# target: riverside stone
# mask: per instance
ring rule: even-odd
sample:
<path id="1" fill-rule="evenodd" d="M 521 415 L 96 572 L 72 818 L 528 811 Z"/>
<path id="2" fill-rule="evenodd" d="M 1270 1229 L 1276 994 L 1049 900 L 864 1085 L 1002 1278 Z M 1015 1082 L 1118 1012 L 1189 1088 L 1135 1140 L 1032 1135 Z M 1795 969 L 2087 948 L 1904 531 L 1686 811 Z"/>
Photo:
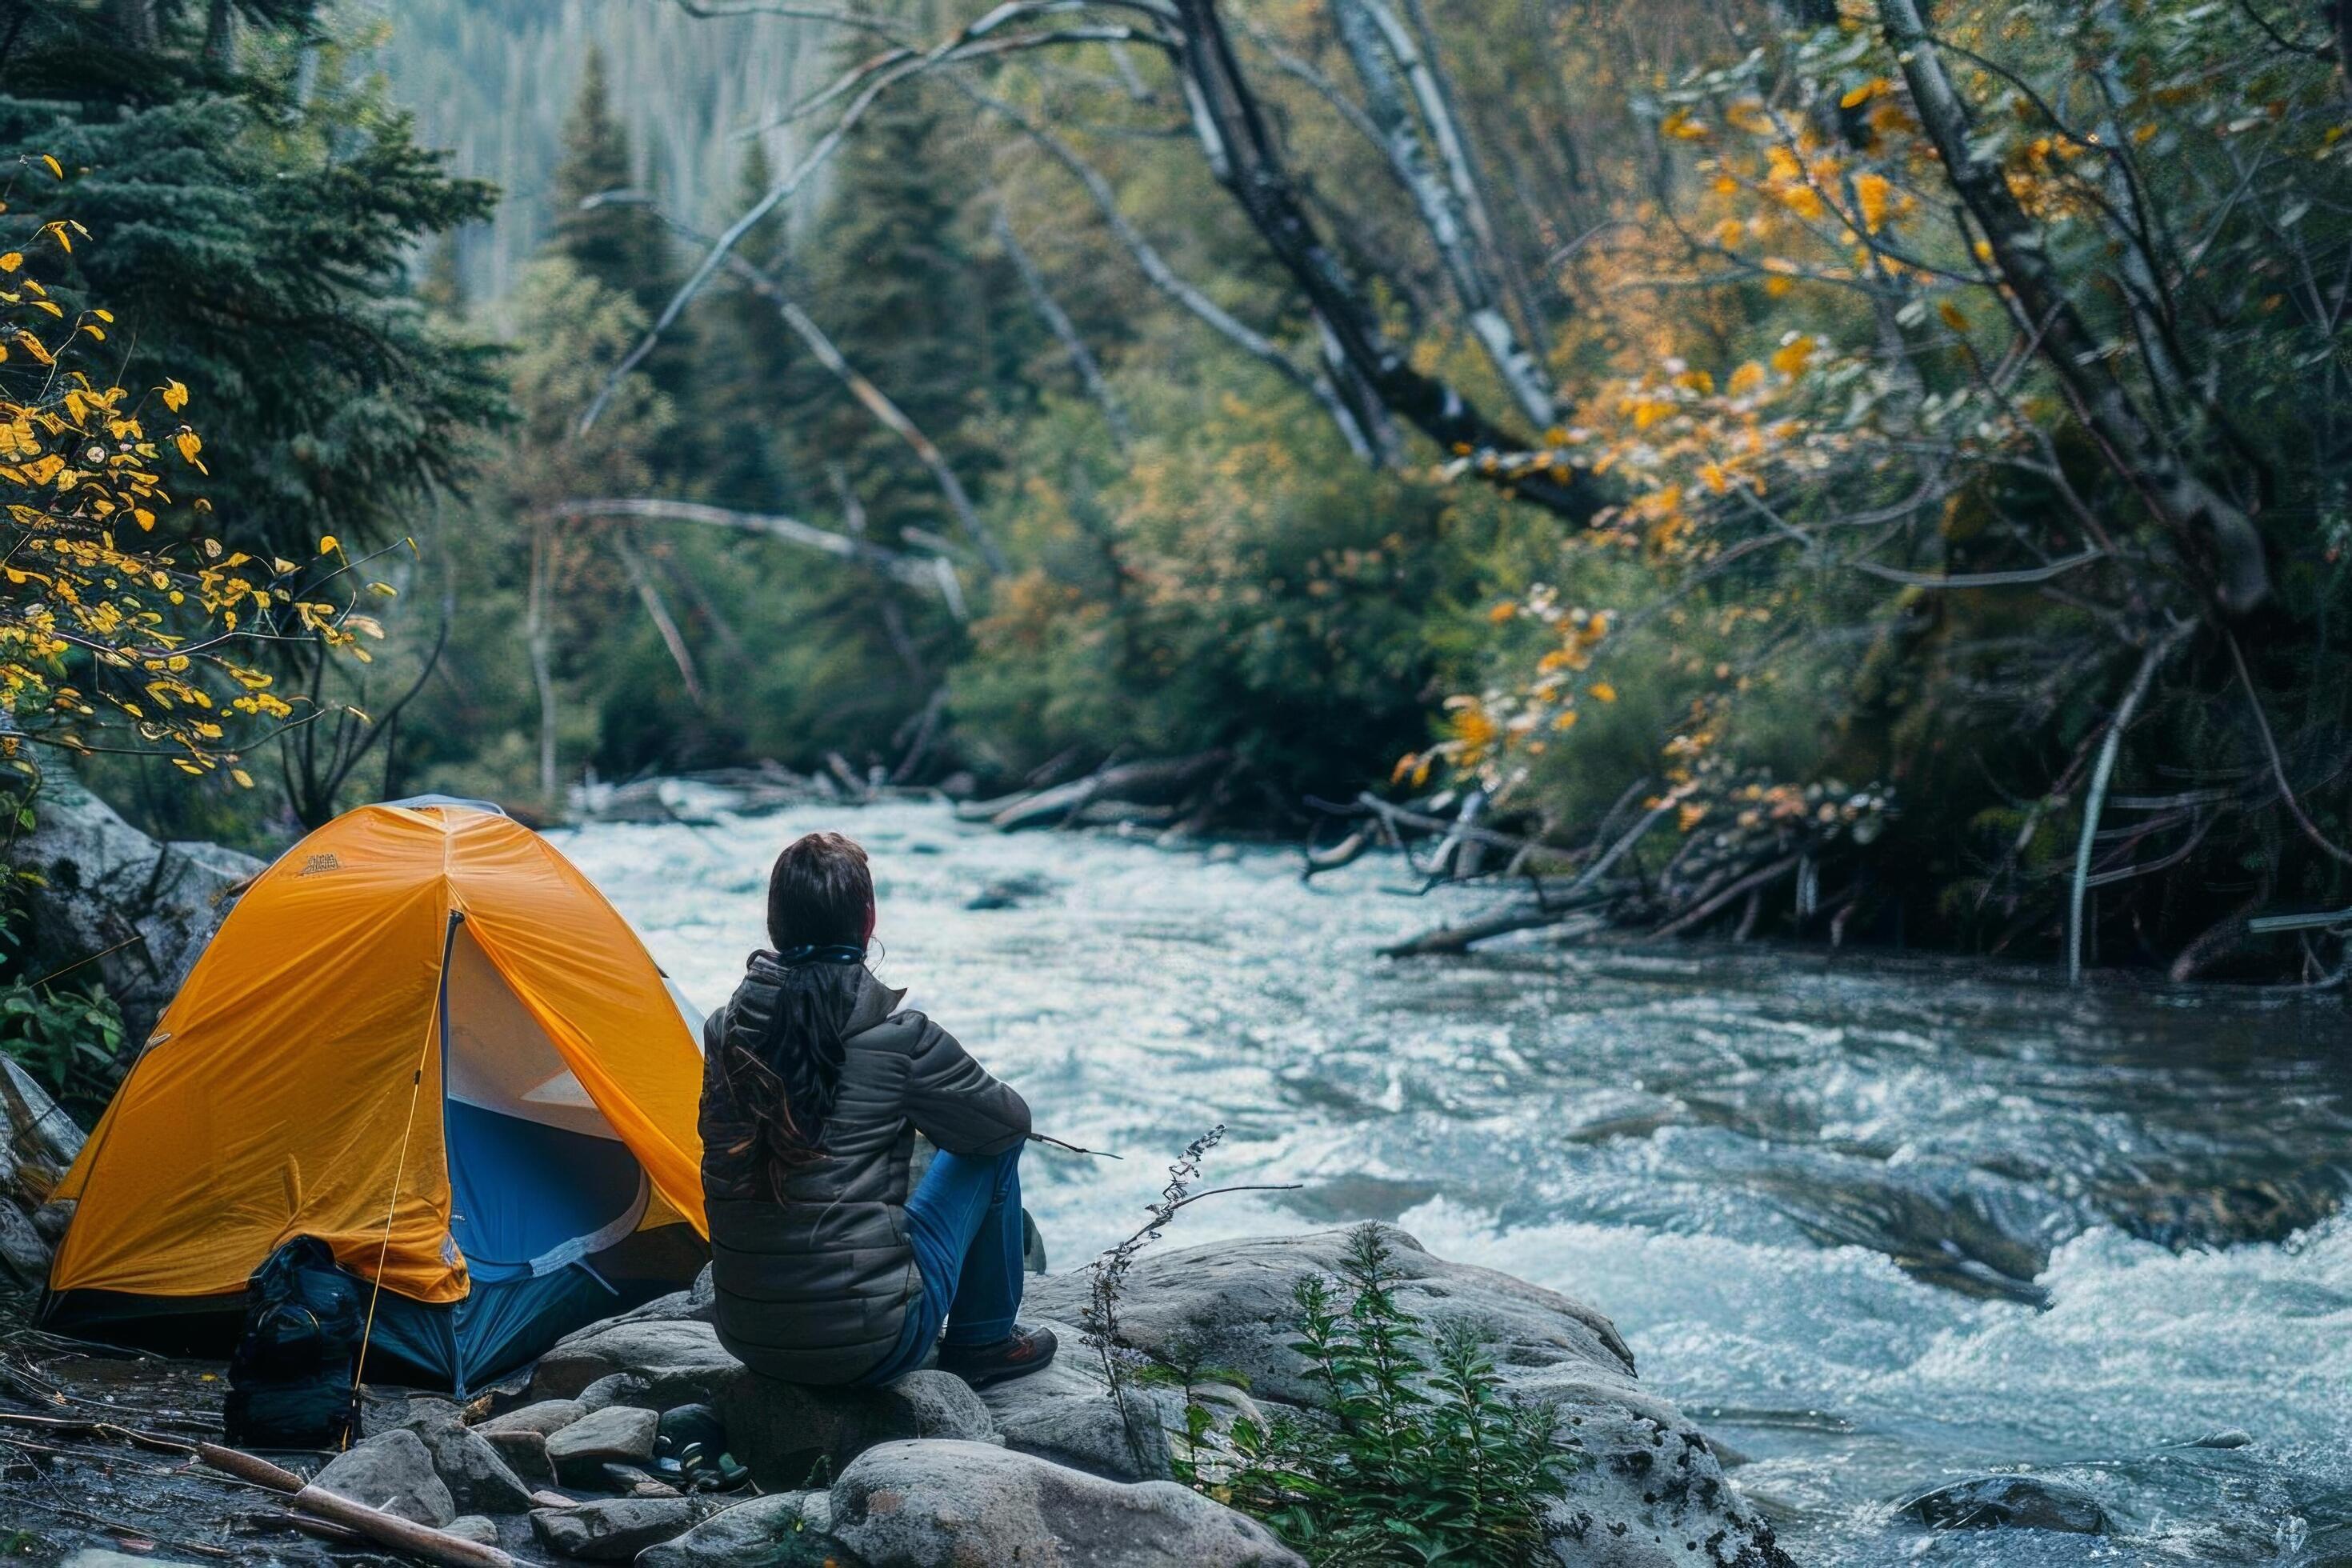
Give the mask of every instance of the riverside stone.
<path id="1" fill-rule="evenodd" d="M 444 1532 L 479 1544 L 496 1546 L 499 1542 L 499 1527 L 495 1520 L 481 1514 L 460 1515 L 443 1529 Z"/>
<path id="2" fill-rule="evenodd" d="M 476 1432 L 488 1443 L 520 1480 L 531 1489 L 553 1485 L 556 1478 L 545 1435 L 525 1427 L 493 1430 L 477 1426 Z"/>
<path id="3" fill-rule="evenodd" d="M 646 1379 L 649 1397 L 661 1406 L 698 1401 L 709 1403 L 715 1386 L 740 1370 L 740 1364 L 718 1343 L 715 1328 L 698 1320 L 634 1319 L 595 1324 L 552 1348 L 541 1358 L 531 1378 L 530 1392 L 534 1399 L 575 1398 L 601 1379 L 619 1372 L 634 1372 Z"/>
<path id="4" fill-rule="evenodd" d="M 449 1489 L 436 1470 L 430 1450 L 415 1432 L 399 1427 L 362 1440 L 335 1457 L 311 1479 L 314 1485 L 360 1503 L 418 1523 L 439 1527 L 457 1517 Z"/>
<path id="5" fill-rule="evenodd" d="M 593 1561 L 631 1561 L 646 1548 L 683 1534 L 695 1523 L 700 1510 L 696 1503 L 687 1499 L 623 1498 L 585 1501 L 566 1509 L 536 1510 L 531 1516 L 532 1527 L 541 1543 L 562 1555 Z"/>
<path id="6" fill-rule="evenodd" d="M 545 1436 L 577 1420 L 587 1412 L 577 1401 L 570 1399 L 545 1399 L 519 1407 L 478 1423 L 475 1429 L 487 1436 L 510 1431 L 528 1431 Z"/>
<path id="7" fill-rule="evenodd" d="M 1258 1522 L 1173 1482 L 1119 1483 L 997 1447 L 956 1440 L 919 1440 L 883 1444 L 857 1458 L 831 1489 L 830 1535 L 871 1568 L 918 1568 L 940 1563 L 1084 1564 L 1096 1568 L 1303 1568 L 1303 1562 Z"/>
<path id="8" fill-rule="evenodd" d="M 558 1430 L 547 1439 L 549 1454 L 559 1479 L 567 1485 L 594 1487 L 603 1484 L 605 1463 L 643 1461 L 652 1457 L 658 1416 L 650 1410 L 617 1405 L 589 1414 Z"/>
<path id="9" fill-rule="evenodd" d="M 637 1568 L 739 1568 L 744 1564 L 760 1564 L 763 1568 L 860 1568 L 859 1560 L 830 1534 L 832 1513 L 830 1495 L 824 1491 L 798 1491 L 769 1494 L 728 1507 L 675 1540 L 648 1548 L 636 1558 Z"/>
<path id="10" fill-rule="evenodd" d="M 26 968 L 37 973 L 89 960 L 122 1011 L 131 1047 L 142 1043 L 224 916 L 235 892 L 268 866 L 251 856 L 202 841 L 159 843 L 134 827 L 58 764 L 49 763 L 35 800 L 36 826 L 8 846 L 8 862 L 41 876 L 47 886 L 38 905 Z"/>
<path id="11" fill-rule="evenodd" d="M 23 1208 L 32 1196 L 48 1192 L 78 1156 L 84 1138 L 79 1127 L 58 1108 L 39 1082 L 12 1058 L 0 1054 L 0 1280 L 35 1289 L 46 1284 L 53 1248 L 63 1234 L 63 1205 Z"/>
<path id="12" fill-rule="evenodd" d="M 645 1408 L 655 1407 L 654 1385 L 649 1378 L 635 1371 L 620 1371 L 601 1377 L 581 1391 L 576 1401 L 583 1413 L 591 1413 L 613 1405 L 625 1405 Z"/>
<path id="13" fill-rule="evenodd" d="M 1492 1341 L 1492 1357 L 1510 1394 L 1557 1411 L 1561 1442 L 1584 1458 L 1565 1479 L 1565 1497 L 1548 1512 L 1547 1530 L 1553 1556 L 1578 1568 L 1653 1568 L 1697 1561 L 1739 1568 L 1787 1568 L 1770 1526 L 1732 1489 L 1705 1436 L 1671 1404 L 1639 1385 L 1632 1353 L 1604 1315 L 1565 1296 L 1498 1272 L 1436 1258 L 1403 1231 L 1384 1226 L 1401 1305 L 1427 1322 L 1466 1318 Z M 1338 1229 L 1145 1254 L 1129 1271 L 1120 1300 L 1119 1321 L 1124 1342 L 1165 1364 L 1239 1375 L 1255 1401 L 1312 1407 L 1318 1395 L 1297 1351 L 1295 1286 L 1311 1274 L 1337 1277 L 1351 1232 Z M 1006 1384 L 991 1407 L 1010 1443 L 1045 1433 L 1049 1405 L 1067 1385 L 1042 1385 L 1024 1394 L 1021 1381 Z M 1087 1305 L 1091 1279 L 1082 1272 L 1045 1277 L 1030 1285 L 1024 1314 L 1076 1322 Z"/>
<path id="14" fill-rule="evenodd" d="M 2074 1534 L 2103 1534 L 2112 1531 L 2112 1522 L 2103 1507 L 2089 1493 L 2066 1483 L 2021 1475 L 1997 1475 L 1966 1479 L 1916 1496 L 1901 1505 L 1901 1511 L 1929 1526 L 1943 1529 L 2023 1528 Z"/>
<path id="15" fill-rule="evenodd" d="M 950 1437 L 992 1443 L 997 1436 L 987 1407 L 962 1379 L 938 1371 L 918 1370 L 879 1387 L 824 1388 L 782 1383 L 740 1368 L 718 1388 L 712 1406 L 726 1432 L 728 1448 L 765 1490 L 784 1490 L 805 1486 L 821 1465 L 827 1475 L 838 1475 L 854 1458 L 882 1441 L 915 1437 Z"/>
<path id="16" fill-rule="evenodd" d="M 425 1445 L 435 1469 L 447 1488 L 457 1509 L 467 1512 L 489 1514 L 518 1513 L 529 1509 L 531 1489 L 488 1439 L 463 1425 L 461 1411 L 454 1404 L 442 1400 L 414 1399 L 394 1415 L 393 1426 L 412 1432 Z"/>

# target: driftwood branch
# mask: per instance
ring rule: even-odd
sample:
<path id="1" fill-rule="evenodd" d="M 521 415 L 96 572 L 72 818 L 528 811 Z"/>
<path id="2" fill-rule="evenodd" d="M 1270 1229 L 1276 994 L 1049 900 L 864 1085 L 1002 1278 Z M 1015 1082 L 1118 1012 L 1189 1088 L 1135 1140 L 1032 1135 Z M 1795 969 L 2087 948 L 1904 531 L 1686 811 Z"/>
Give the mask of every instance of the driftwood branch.
<path id="1" fill-rule="evenodd" d="M 1148 760 L 1105 766 L 1086 776 L 1068 783 L 958 807 L 957 816 L 966 820 L 984 821 L 1003 831 L 1074 823 L 1099 802 L 1148 809 L 1181 802 L 1189 792 L 1230 764 L 1231 754 L 1219 749 L 1181 758 Z"/>
<path id="2" fill-rule="evenodd" d="M 284 1495 L 289 1508 L 342 1527 L 389 1548 L 456 1568 L 514 1568 L 515 1559 L 499 1548 L 475 1542 L 384 1512 L 305 1482 L 300 1478 L 256 1457 L 210 1443 L 193 1444 L 192 1451 L 206 1467 Z"/>

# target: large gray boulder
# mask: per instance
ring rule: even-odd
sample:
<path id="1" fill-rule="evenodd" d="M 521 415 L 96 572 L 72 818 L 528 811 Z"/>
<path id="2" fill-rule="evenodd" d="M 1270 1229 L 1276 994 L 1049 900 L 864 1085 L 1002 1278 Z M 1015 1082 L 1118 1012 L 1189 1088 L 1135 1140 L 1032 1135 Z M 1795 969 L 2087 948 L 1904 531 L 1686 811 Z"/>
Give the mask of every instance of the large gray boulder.
<path id="1" fill-rule="evenodd" d="M 831 1490 L 832 1535 L 873 1568 L 915 1568 L 951 1563 L 1086 1564 L 1095 1568 L 1213 1568 L 1302 1564 L 1261 1524 L 1173 1482 L 1118 1483 L 995 1447 L 956 1441 L 911 1441 L 882 1445 L 857 1458 Z"/>
<path id="2" fill-rule="evenodd" d="M 1303 1568 L 1303 1562 L 1257 1522 L 1172 1482 L 1119 1483 L 989 1445 L 951 1439 L 884 1443 L 856 1458 L 830 1490 L 775 1494 L 723 1512 L 686 1535 L 639 1557 L 640 1568 L 709 1568 L 749 1563 L 784 1564 L 857 1563 L 868 1568 L 934 1568 L 942 1564 L 1034 1564 L 1040 1568 Z"/>
<path id="3" fill-rule="evenodd" d="M 583 1416 L 546 1437 L 547 1451 L 559 1480 L 569 1486 L 596 1486 L 604 1482 L 604 1466 L 613 1463 L 635 1464 L 652 1458 L 658 1422 L 656 1412 L 616 1405 Z"/>
<path id="4" fill-rule="evenodd" d="M 203 841 L 158 843 L 130 825 L 60 765 L 49 765 L 33 804 L 37 826 L 9 847 L 7 858 L 14 867 L 37 872 L 47 885 L 35 908 L 29 967 L 40 973 L 102 953 L 90 966 L 124 1013 L 131 1049 L 140 1047 L 224 916 L 234 893 L 267 867 L 265 861 Z"/>
<path id="5" fill-rule="evenodd" d="M 332 1458 L 313 1479 L 312 1484 L 350 1500 L 415 1522 L 437 1527 L 449 1523 L 458 1514 L 448 1489 L 436 1469 L 430 1451 L 415 1433 L 403 1428 L 365 1438 Z"/>
<path id="6" fill-rule="evenodd" d="M 830 1533 L 832 1516 L 830 1495 L 824 1491 L 794 1491 L 759 1496 L 728 1507 L 675 1540 L 647 1548 L 636 1558 L 637 1568 L 740 1568 L 750 1563 L 763 1568 L 861 1568 L 856 1558 Z"/>
<path id="7" fill-rule="evenodd" d="M 1171 1439 L 1184 1433 L 1187 1399 L 1182 1390 L 1160 1384 L 1129 1384 L 1120 1399 L 1114 1398 L 1098 1357 L 1077 1327 L 1024 1310 L 1024 1321 L 1051 1328 L 1062 1347 L 1054 1363 L 1041 1372 L 991 1386 L 978 1394 L 1003 1441 L 1010 1447 L 1108 1478 L 1123 1480 L 1166 1479 L 1173 1473 Z"/>
<path id="8" fill-rule="evenodd" d="M 987 1408 L 963 1380 L 939 1371 L 918 1370 L 880 1387 L 824 1388 L 785 1384 L 740 1369 L 719 1386 L 712 1406 L 726 1431 L 729 1449 L 764 1490 L 793 1490 L 838 1475 L 858 1455 L 878 1444 L 898 1439 L 929 1437 L 994 1442 L 996 1433 Z"/>
<path id="9" fill-rule="evenodd" d="M 532 1527 L 541 1543 L 561 1555 L 592 1561 L 629 1562 L 646 1547 L 670 1540 L 688 1531 L 703 1510 L 703 1505 L 683 1497 L 663 1498 L 625 1498 L 588 1500 L 564 1509 L 540 1509 L 531 1515 Z"/>
<path id="10" fill-rule="evenodd" d="M 719 1345 L 713 1326 L 697 1319 L 629 1318 L 592 1325 L 549 1350 L 537 1365 L 529 1390 L 533 1400 L 576 1399 L 596 1383 L 615 1373 L 633 1373 L 646 1379 L 647 1396 L 657 1407 L 694 1402 L 712 1402 L 719 1386 L 743 1368 Z"/>
<path id="11" fill-rule="evenodd" d="M 491 1441 L 464 1425 L 461 1409 L 450 1402 L 428 1397 L 413 1399 L 385 1415 L 391 1429 L 411 1431 L 425 1444 L 436 1471 L 448 1489 L 455 1505 L 461 1513 L 489 1514 L 520 1513 L 530 1508 L 532 1489 Z"/>
<path id="12" fill-rule="evenodd" d="M 15 1060 L 0 1055 L 0 1283 L 36 1289 L 46 1284 L 55 1232 L 44 1230 L 42 1205 L 79 1153 L 84 1138 L 78 1125 L 58 1107 L 40 1083 Z"/>
<path id="13" fill-rule="evenodd" d="M 1605 1316 L 1563 1295 L 1492 1270 L 1435 1258 L 1402 1230 L 1382 1226 L 1399 1278 L 1398 1300 L 1423 1321 L 1466 1318 L 1493 1341 L 1493 1359 L 1512 1394 L 1554 1407 L 1564 1444 L 1581 1457 L 1547 1524 L 1554 1559 L 1573 1568 L 1664 1568 L 1699 1562 L 1723 1568 L 1786 1568 L 1770 1526 L 1732 1489 L 1705 1436 L 1671 1404 L 1639 1384 L 1632 1354 Z M 1318 1403 L 1303 1358 L 1288 1345 L 1297 1336 L 1294 1287 L 1310 1274 L 1336 1277 L 1351 1233 L 1340 1229 L 1145 1254 L 1129 1271 L 1118 1307 L 1123 1342 L 1171 1370 L 1237 1384 L 1273 1411 Z M 991 1409 L 1007 1443 L 1054 1455 L 1054 1447 L 1029 1436 L 1076 1419 L 1050 1409 L 1068 1390 L 1027 1378 L 991 1390 Z M 1091 1279 L 1076 1271 L 1033 1282 L 1024 1316 L 1082 1321 Z M 1087 1355 L 1085 1346 L 1066 1342 L 1065 1354 Z"/>

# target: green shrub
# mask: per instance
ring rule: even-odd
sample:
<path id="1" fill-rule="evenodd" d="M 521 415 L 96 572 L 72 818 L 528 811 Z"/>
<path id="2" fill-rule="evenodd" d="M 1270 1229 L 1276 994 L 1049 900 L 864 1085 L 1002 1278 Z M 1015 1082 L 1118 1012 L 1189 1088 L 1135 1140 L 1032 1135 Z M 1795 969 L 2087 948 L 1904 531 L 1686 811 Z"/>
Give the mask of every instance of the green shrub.
<path id="1" fill-rule="evenodd" d="M 1433 1563 L 1521 1564 L 1541 1552 L 1543 1512 L 1576 1460 L 1555 1442 L 1556 1414 L 1507 1394 L 1492 1363 L 1489 1342 L 1473 1323 L 1457 1319 L 1425 1324 L 1398 1302 L 1392 1254 L 1378 1226 L 1366 1225 L 1352 1234 L 1337 1281 L 1313 1276 L 1296 1288 L 1299 1351 L 1323 1399 L 1308 1415 L 1235 1421 L 1221 1446 L 1210 1435 L 1210 1412 L 1195 1404 L 1187 1414 L 1194 1454 L 1179 1474 L 1228 1504 L 1260 1518 L 1316 1564 Z"/>
<path id="2" fill-rule="evenodd" d="M 45 987 L 20 981 L 0 990 L 0 1052 L 16 1059 L 61 1101 L 91 1102 L 102 1107 L 119 1078 L 125 1027 L 118 1005 L 94 983 L 85 991 Z"/>

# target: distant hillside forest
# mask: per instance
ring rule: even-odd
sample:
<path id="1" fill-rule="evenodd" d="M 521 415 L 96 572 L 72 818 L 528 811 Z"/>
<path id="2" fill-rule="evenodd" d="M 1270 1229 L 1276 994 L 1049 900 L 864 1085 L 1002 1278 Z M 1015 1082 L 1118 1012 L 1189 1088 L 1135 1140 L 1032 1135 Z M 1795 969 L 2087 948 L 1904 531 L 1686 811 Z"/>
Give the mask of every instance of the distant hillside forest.
<path id="1" fill-rule="evenodd" d="M 192 739 L 51 704 L 37 739 L 81 748 L 84 776 L 174 833 L 272 842 L 355 801 L 438 788 L 556 816 L 578 782 L 775 761 L 997 793 L 1136 759 L 1205 758 L 1195 826 L 1325 840 L 1381 820 L 1315 810 L 1369 794 L 1446 838 L 1432 874 L 1509 873 L 1542 921 L 1607 893 L 1611 917 L 1651 931 L 1890 942 L 2297 984 L 2343 978 L 2329 928 L 2262 922 L 2352 905 L 2352 8 L 2116 0 L 1181 0 L 787 5 L 708 1 L 55 0 L 16 12 L 0 46 L 15 246 L 71 223 L 58 297 L 106 305 L 122 385 L 183 384 L 204 446 L 160 525 L 281 566 L 352 557 L 383 584 L 352 646 L 290 637 L 258 650 L 294 721 Z M 49 679 L 105 686 L 113 665 L 62 641 Z"/>

